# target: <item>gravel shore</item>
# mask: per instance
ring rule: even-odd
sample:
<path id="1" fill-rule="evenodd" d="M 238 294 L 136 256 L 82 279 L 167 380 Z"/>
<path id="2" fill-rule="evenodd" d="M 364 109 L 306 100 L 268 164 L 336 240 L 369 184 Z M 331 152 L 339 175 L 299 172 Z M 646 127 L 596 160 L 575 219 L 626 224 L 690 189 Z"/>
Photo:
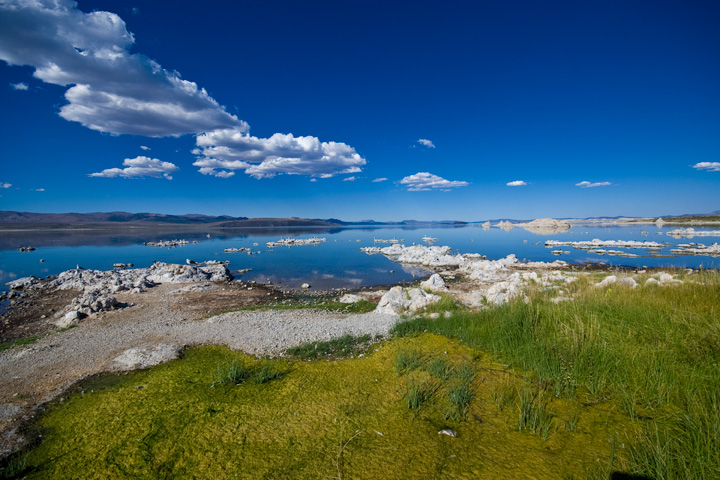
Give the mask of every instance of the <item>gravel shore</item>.
<path id="1" fill-rule="evenodd" d="M 0 353 L 0 445 L 0 457 L 15 450 L 21 441 L 15 434 L 16 427 L 33 413 L 36 407 L 55 398 L 78 380 L 97 373 L 142 368 L 173 358 L 186 346 L 209 344 L 223 345 L 257 355 L 280 355 L 289 347 L 313 341 L 335 338 L 347 333 L 354 335 L 385 335 L 397 320 L 397 316 L 373 313 L 347 314 L 306 309 L 237 311 L 211 316 L 199 311 L 185 295 L 173 295 L 183 284 L 162 284 L 141 294 L 118 295 L 118 301 L 137 302 L 135 306 L 90 317 L 67 331 L 56 331 L 28 346 L 13 348 Z M 221 295 L 221 287 L 217 285 L 202 295 L 207 302 L 217 289 Z"/>

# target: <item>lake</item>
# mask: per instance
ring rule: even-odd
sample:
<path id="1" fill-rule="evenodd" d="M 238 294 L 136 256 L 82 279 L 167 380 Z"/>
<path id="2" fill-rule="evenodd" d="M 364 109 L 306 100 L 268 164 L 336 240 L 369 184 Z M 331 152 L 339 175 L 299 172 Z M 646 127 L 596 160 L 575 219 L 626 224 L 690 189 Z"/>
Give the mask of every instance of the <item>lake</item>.
<path id="1" fill-rule="evenodd" d="M 360 251 L 360 247 L 390 245 L 374 242 L 375 239 L 397 239 L 406 245 L 427 243 L 421 239 L 427 235 L 438 239 L 434 244 L 451 246 L 453 252 L 482 254 L 493 260 L 514 254 L 521 260 L 544 261 L 564 260 L 573 263 L 595 263 L 639 267 L 661 267 L 720 268 L 720 259 L 705 255 L 699 256 L 674 255 L 669 251 L 678 244 L 696 242 L 708 245 L 719 241 L 717 236 L 676 239 L 666 234 L 677 226 L 634 225 L 592 226 L 578 225 L 566 232 L 551 235 L 534 233 L 520 228 L 505 231 L 496 227 L 486 230 L 479 226 L 400 226 L 384 227 L 215 229 L 186 231 L 145 228 L 128 228 L 104 230 L 17 231 L 0 233 L 0 288 L 8 290 L 4 283 L 25 276 L 46 277 L 79 266 L 92 269 L 111 270 L 114 263 L 131 263 L 138 267 L 147 267 L 155 261 L 184 264 L 188 258 L 197 261 L 216 260 L 229 261 L 228 269 L 244 281 L 270 282 L 284 288 L 298 289 L 302 283 L 309 283 L 314 290 L 394 284 L 411 280 L 428 274 L 423 269 L 406 267 L 392 262 L 382 255 L 369 255 Z M 544 244 L 546 240 L 579 241 L 593 239 L 651 241 L 670 244 L 659 250 L 607 247 L 641 256 L 634 258 L 596 254 L 568 246 L 548 248 Z M 325 242 L 314 245 L 267 248 L 265 243 L 282 238 L 306 239 L 313 237 L 326 238 Z M 172 248 L 147 246 L 142 243 L 163 241 L 182 238 L 190 243 Z M 249 248 L 252 253 L 225 253 L 226 248 Z M 20 246 L 32 246 L 37 249 L 29 253 L 17 251 Z M 569 253 L 556 256 L 551 250 L 561 250 Z M 243 275 L 235 272 L 244 269 L 253 269 Z"/>

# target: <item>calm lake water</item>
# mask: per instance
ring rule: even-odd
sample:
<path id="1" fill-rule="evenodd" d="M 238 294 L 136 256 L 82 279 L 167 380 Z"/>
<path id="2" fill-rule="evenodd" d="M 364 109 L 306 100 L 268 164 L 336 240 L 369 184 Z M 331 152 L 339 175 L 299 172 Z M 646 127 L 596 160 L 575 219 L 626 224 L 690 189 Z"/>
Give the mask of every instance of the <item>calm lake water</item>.
<path id="1" fill-rule="evenodd" d="M 708 245 L 720 241 L 718 237 L 701 237 L 677 239 L 665 234 L 678 227 L 658 227 L 654 225 L 632 226 L 575 226 L 567 232 L 552 235 L 532 233 L 521 228 L 505 231 L 494 227 L 488 230 L 476 226 L 347 228 L 274 228 L 195 230 L 186 232 L 145 229 L 37 231 L 0 233 L 0 289 L 7 289 L 4 282 L 30 275 L 41 277 L 53 275 L 80 265 L 85 268 L 111 270 L 114 263 L 132 263 L 137 267 L 146 267 L 157 261 L 172 263 L 185 263 L 188 258 L 196 261 L 215 260 L 229 260 L 230 272 L 251 268 L 248 273 L 234 275 L 244 281 L 272 282 L 283 287 L 297 289 L 303 283 L 309 283 L 315 289 L 385 285 L 408 281 L 428 273 L 422 269 L 403 267 L 380 255 L 368 255 L 360 251 L 360 247 L 386 244 L 374 243 L 374 239 L 399 239 L 406 245 L 423 244 L 422 236 L 437 237 L 436 245 L 449 245 L 454 252 L 483 254 L 493 261 L 512 253 L 522 260 L 549 261 L 560 259 L 574 263 L 601 263 L 610 265 L 720 268 L 720 259 L 707 256 L 675 256 L 668 251 L 679 243 L 699 242 Z M 592 254 L 569 246 L 550 248 L 543 246 L 546 240 L 583 241 L 596 238 L 607 240 L 628 240 L 666 242 L 671 244 L 658 251 L 607 247 L 640 255 L 636 258 Z M 264 243 L 283 237 L 309 238 L 314 236 L 326 238 L 326 242 L 315 245 L 267 248 Z M 142 242 L 153 242 L 183 238 L 191 244 L 169 248 L 144 246 Z M 245 247 L 259 254 L 225 253 L 224 249 Z M 19 252 L 18 247 L 30 245 L 37 249 L 32 252 Z M 558 256 L 550 252 L 558 249 L 571 252 Z"/>

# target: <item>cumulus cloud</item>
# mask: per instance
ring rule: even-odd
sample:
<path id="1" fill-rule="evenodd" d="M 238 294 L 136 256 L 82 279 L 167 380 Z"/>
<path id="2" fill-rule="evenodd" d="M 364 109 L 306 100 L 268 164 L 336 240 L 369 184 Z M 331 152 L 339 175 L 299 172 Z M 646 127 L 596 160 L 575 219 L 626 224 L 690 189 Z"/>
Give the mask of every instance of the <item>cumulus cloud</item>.
<path id="1" fill-rule="evenodd" d="M 2 188 L 6 189 L 11 187 L 13 185 L 9 183 L 0 183 L 0 188 Z"/>
<path id="2" fill-rule="evenodd" d="M 431 148 L 435 148 L 435 146 L 431 140 L 425 139 L 418 139 L 417 142 L 426 147 Z"/>
<path id="3" fill-rule="evenodd" d="M 470 183 L 463 181 L 450 181 L 433 174 L 426 172 L 418 172 L 420 173 L 405 177 L 399 183 L 407 186 L 408 191 L 428 191 L 434 189 L 439 189 L 446 190 L 458 187 L 466 186 Z"/>
<path id="4" fill-rule="evenodd" d="M 527 183 L 521 180 L 515 180 L 517 181 L 512 181 L 505 184 L 508 186 L 513 187 L 522 186 L 526 186 L 527 184 Z"/>
<path id="5" fill-rule="evenodd" d="M 255 178 L 268 178 L 280 174 L 304 175 L 326 178 L 341 174 L 362 172 L 361 167 L 367 163 L 353 148 L 346 144 L 337 142 L 321 142 L 317 137 L 275 133 L 269 138 L 252 137 L 240 128 L 214 130 L 197 136 L 196 141 L 198 148 L 192 152 L 199 157 L 193 165 L 200 167 L 199 171 L 204 174 L 225 177 L 233 176 L 235 170 L 242 170 L 247 174 Z"/>
<path id="6" fill-rule="evenodd" d="M 180 169 L 177 166 L 169 162 L 163 162 L 158 159 L 141 156 L 131 159 L 125 159 L 122 164 L 127 168 L 114 168 L 106 169 L 100 172 L 88 174 L 91 177 L 103 177 L 110 178 L 114 177 L 137 178 L 148 176 L 158 178 L 163 177 L 169 180 L 173 180 L 170 174 Z"/>
<path id="7" fill-rule="evenodd" d="M 589 188 L 605 186 L 609 186 L 612 184 L 609 182 L 596 182 L 592 183 L 588 181 L 583 181 L 576 184 L 575 185 L 582 188 Z"/>
<path id="8" fill-rule="evenodd" d="M 374 183 L 387 181 L 388 179 L 384 177 L 380 177 L 382 178 L 377 178 L 371 181 Z"/>
<path id="9" fill-rule="evenodd" d="M 698 170 L 715 171 L 720 171 L 720 162 L 701 162 L 694 165 L 692 167 Z"/>
<path id="10" fill-rule="evenodd" d="M 24 82 L 20 82 L 20 83 L 10 84 L 13 89 L 19 91 L 24 91 L 28 90 L 29 86 L 25 83 Z"/>
<path id="11" fill-rule="evenodd" d="M 27 65 L 35 68 L 33 76 L 47 83 L 69 87 L 65 94 L 68 103 L 60 108 L 60 116 L 67 120 L 77 122 L 91 129 L 112 134 L 131 134 L 155 137 L 195 134 L 221 128 L 248 129 L 247 124 L 224 110 L 208 93 L 193 82 L 182 79 L 178 73 L 165 70 L 156 62 L 140 54 L 130 54 L 128 49 L 134 42 L 133 35 L 127 31 L 125 23 L 117 14 L 99 11 L 87 13 L 80 11 L 73 0 L 5 0 L 0 5 L 0 58 L 11 65 Z"/>
<path id="12" fill-rule="evenodd" d="M 343 181 L 346 181 L 351 182 L 356 180 L 358 178 L 354 176 L 349 176 L 351 177 L 344 178 Z"/>

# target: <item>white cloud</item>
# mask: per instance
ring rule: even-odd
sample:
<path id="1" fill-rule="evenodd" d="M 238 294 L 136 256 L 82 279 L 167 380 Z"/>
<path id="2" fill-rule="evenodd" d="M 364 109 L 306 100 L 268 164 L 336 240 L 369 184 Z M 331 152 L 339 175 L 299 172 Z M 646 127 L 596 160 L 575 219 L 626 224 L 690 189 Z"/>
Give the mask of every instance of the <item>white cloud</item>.
<path id="1" fill-rule="evenodd" d="M 383 182 L 388 180 L 387 178 L 383 177 L 379 178 L 377 178 L 371 181 L 374 183 L 379 182 Z"/>
<path id="2" fill-rule="evenodd" d="M 358 178 L 354 176 L 349 176 L 351 177 L 344 178 L 343 181 L 346 181 L 351 182 L 356 180 Z"/>
<path id="3" fill-rule="evenodd" d="M 720 171 L 720 162 L 701 162 L 694 165 L 692 167 L 698 170 L 716 171 Z"/>
<path id="4" fill-rule="evenodd" d="M 114 177 L 137 178 L 148 176 L 158 178 L 163 177 L 169 180 L 173 180 L 170 174 L 176 171 L 180 168 L 169 162 L 163 162 L 158 159 L 141 156 L 131 159 L 126 159 L 123 161 L 124 169 L 116 168 L 105 169 L 101 172 L 88 174 L 92 177 L 104 177 L 109 178 Z"/>
<path id="5" fill-rule="evenodd" d="M 38 189 L 34 189 L 34 191 L 40 192 L 44 192 L 46 190 L 43 188 L 36 188 Z"/>
<path id="6" fill-rule="evenodd" d="M 425 139 L 418 139 L 417 142 L 429 148 L 435 148 L 435 146 L 431 140 Z"/>
<path id="7" fill-rule="evenodd" d="M 526 186 L 527 184 L 527 183 L 521 180 L 515 180 L 517 181 L 512 181 L 505 184 L 508 186 L 514 187 L 521 186 Z"/>
<path id="8" fill-rule="evenodd" d="M 259 138 L 248 135 L 242 128 L 217 130 L 196 136 L 196 142 L 199 148 L 193 151 L 199 158 L 193 165 L 200 167 L 200 173 L 218 176 L 230 176 L 234 170 L 243 170 L 247 174 L 256 178 L 268 178 L 280 174 L 308 175 L 316 177 L 327 178 L 340 174 L 358 173 L 367 162 L 347 144 L 336 142 L 320 142 L 317 137 L 275 133 L 269 138 Z"/>
<path id="9" fill-rule="evenodd" d="M 0 188 L 2 188 L 6 189 L 11 187 L 13 185 L 9 183 L 0 183 Z"/>
<path id="10" fill-rule="evenodd" d="M 151 150 L 151 148 L 143 145 L 139 147 L 142 148 L 140 149 L 147 151 Z"/>
<path id="11" fill-rule="evenodd" d="M 135 38 L 126 28 L 125 22 L 116 14 L 99 11 L 87 13 L 78 10 L 73 0 L 8 0 L 0 3 L 0 16 L 2 23 L 0 30 L 0 58 L 11 65 L 29 65 L 35 69 L 34 76 L 47 83 L 69 87 L 65 94 L 68 103 L 60 109 L 60 116 L 66 120 L 78 122 L 91 129 L 112 134 L 132 134 L 156 137 L 181 135 L 231 127 L 248 129 L 247 124 L 226 112 L 207 92 L 192 82 L 183 80 L 178 73 L 165 70 L 156 62 L 140 54 L 130 54 L 128 50 Z"/>
<path id="12" fill-rule="evenodd" d="M 576 184 L 575 185 L 582 188 L 589 188 L 605 186 L 609 186 L 612 184 L 609 182 L 598 182 L 592 183 L 588 181 L 583 181 Z"/>
<path id="13" fill-rule="evenodd" d="M 317 182 L 317 178 L 312 178 L 311 177 L 310 182 Z"/>
<path id="14" fill-rule="evenodd" d="M 400 184 L 406 185 L 409 191 L 428 191 L 432 189 L 441 189 L 445 191 L 450 188 L 466 186 L 470 183 L 463 181 L 450 181 L 430 173 L 426 172 L 419 172 L 419 173 L 403 178 L 400 182 Z"/>
<path id="15" fill-rule="evenodd" d="M 10 84 L 13 89 L 19 91 L 24 91 L 28 90 L 29 86 L 25 83 L 24 82 L 20 82 L 20 83 Z"/>

